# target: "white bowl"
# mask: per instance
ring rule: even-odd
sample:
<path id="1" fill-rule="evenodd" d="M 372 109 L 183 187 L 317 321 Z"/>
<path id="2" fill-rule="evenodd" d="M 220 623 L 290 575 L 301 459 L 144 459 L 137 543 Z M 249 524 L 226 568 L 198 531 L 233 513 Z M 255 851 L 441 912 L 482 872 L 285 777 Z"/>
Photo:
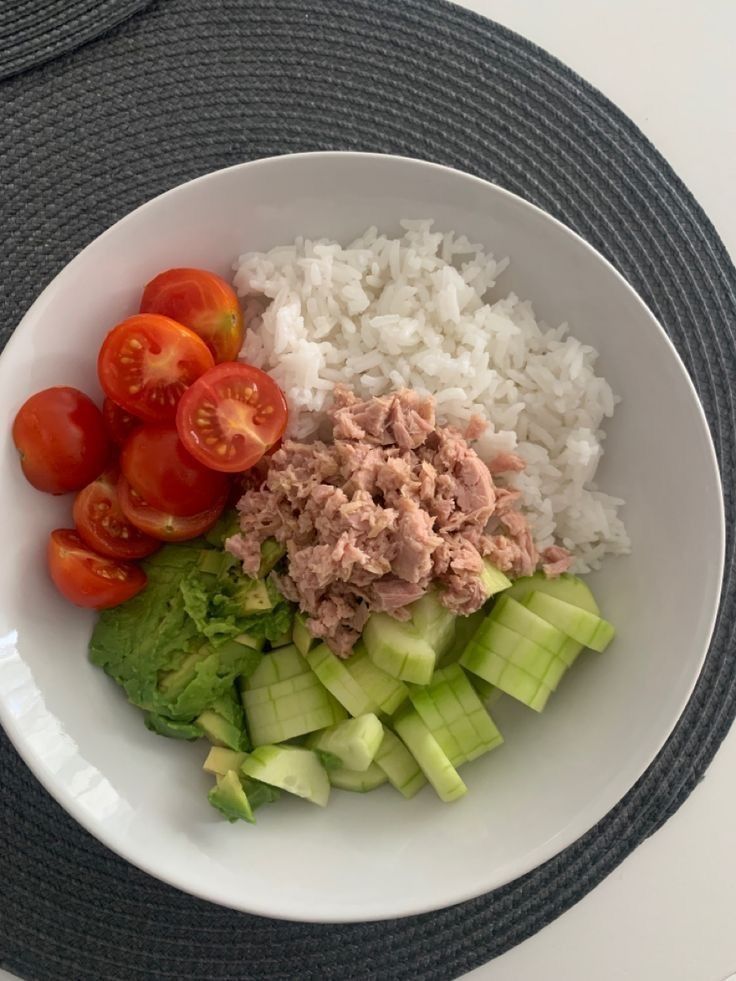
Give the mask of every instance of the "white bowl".
<path id="1" fill-rule="evenodd" d="M 86 248 L 54 279 L 25 316 L 0 359 L 0 471 L 4 556 L 0 572 L 0 706 L 2 722 L 27 764 L 63 807 L 102 842 L 153 875 L 207 899 L 249 912 L 302 920 L 351 921 L 414 914 L 477 896 L 535 868 L 593 827 L 639 778 L 671 732 L 697 679 L 711 635 L 720 590 L 724 544 L 722 497 L 710 435 L 693 387 L 672 345 L 638 296 L 595 250 L 548 215 L 498 187 L 440 166 L 387 156 L 322 153 L 262 160 L 217 172 L 170 191 L 130 214 Z M 177 265 L 204 266 L 228 275 L 234 257 L 244 250 L 269 248 L 301 234 L 348 239 L 372 224 L 395 233 L 401 217 L 434 217 L 440 229 L 461 231 L 513 262 L 499 285 L 534 301 L 537 313 L 550 324 L 568 320 L 574 333 L 599 349 L 601 370 L 624 399 L 609 430 L 600 484 L 628 501 L 624 516 L 635 548 L 630 558 L 609 560 L 591 582 L 619 636 L 605 655 L 584 654 L 540 717 L 506 697 L 493 710 L 507 743 L 462 770 L 470 793 L 452 806 L 442 804 L 428 787 L 409 803 L 387 787 L 365 796 L 336 793 L 325 811 L 293 798 L 259 812 L 257 827 L 225 824 L 205 801 L 210 778 L 200 771 L 205 747 L 163 739 L 149 733 L 121 691 L 85 658 L 93 617 L 69 606 L 56 594 L 45 573 L 44 550 L 49 530 L 70 524 L 70 501 L 37 493 L 24 481 L 10 439 L 10 421 L 25 398 L 50 384 L 74 384 L 99 397 L 94 358 L 107 328 L 136 310 L 143 283 L 160 270 Z"/>

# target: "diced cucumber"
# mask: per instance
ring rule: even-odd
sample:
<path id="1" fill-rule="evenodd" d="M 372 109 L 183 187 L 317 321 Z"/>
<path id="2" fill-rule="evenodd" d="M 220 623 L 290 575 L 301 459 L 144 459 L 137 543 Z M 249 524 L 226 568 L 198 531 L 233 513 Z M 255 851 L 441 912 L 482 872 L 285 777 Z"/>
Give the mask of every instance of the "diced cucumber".
<path id="1" fill-rule="evenodd" d="M 499 570 L 489 562 L 486 558 L 483 563 L 483 570 L 481 574 L 481 580 L 485 588 L 488 598 L 499 592 L 509 589 L 512 585 L 511 581 Z"/>
<path id="2" fill-rule="evenodd" d="M 350 658 L 342 662 L 353 678 L 363 690 L 378 710 L 391 716 L 408 697 L 408 689 L 405 683 L 396 679 L 376 666 L 369 657 L 363 644 L 359 641 L 356 645 Z"/>
<path id="3" fill-rule="evenodd" d="M 457 616 L 455 620 L 455 633 L 452 644 L 443 657 L 438 659 L 438 667 L 442 668 L 459 660 L 467 644 L 487 615 L 486 610 L 482 608 L 469 616 Z"/>
<path id="4" fill-rule="evenodd" d="M 263 745 L 254 750 L 243 763 L 241 770 L 246 776 L 277 787 L 324 807 L 329 799 L 330 785 L 327 773 L 314 752 L 299 747 L 268 745 Z"/>
<path id="5" fill-rule="evenodd" d="M 346 715 L 345 711 L 322 685 L 311 671 L 272 685 L 242 692 L 242 697 L 249 732 L 254 746 L 283 741 L 330 726 L 344 719 Z"/>
<path id="6" fill-rule="evenodd" d="M 292 636 L 292 640 L 297 649 L 302 656 L 306 656 L 309 650 L 316 644 L 316 640 L 311 634 L 307 626 L 306 617 L 301 613 L 296 613 L 294 617 Z"/>
<path id="7" fill-rule="evenodd" d="M 243 683 L 246 689 L 251 690 L 272 685 L 299 675 L 309 673 L 309 666 L 300 655 L 295 645 L 289 644 L 263 656 L 256 669 Z"/>
<path id="8" fill-rule="evenodd" d="M 449 802 L 461 797 L 467 792 L 467 788 L 454 767 L 416 711 L 412 707 L 404 706 L 399 712 L 394 721 L 396 731 L 419 765 L 427 779 L 434 788 L 441 800 Z"/>
<path id="9" fill-rule="evenodd" d="M 452 665 L 435 673 L 432 684 L 425 688 L 412 690 L 410 697 L 414 707 L 454 766 L 458 766 L 491 750 L 503 742 L 503 738 L 482 703 L 460 665 Z"/>
<path id="10" fill-rule="evenodd" d="M 408 799 L 414 796 L 427 782 L 423 772 L 414 758 L 406 747 L 396 735 L 388 729 L 384 728 L 383 740 L 375 758 L 375 764 L 383 770 L 392 786 Z"/>
<path id="11" fill-rule="evenodd" d="M 345 768 L 337 768 L 328 770 L 328 778 L 331 786 L 348 791 L 359 792 L 368 792 L 386 783 L 388 778 L 385 772 L 375 763 L 371 763 L 367 769 L 361 771 Z"/>
<path id="12" fill-rule="evenodd" d="M 337 657 L 326 644 L 320 644 L 307 653 L 306 660 L 313 671 L 323 685 L 354 718 L 376 710 L 377 706 L 372 699 L 354 678 L 345 661 Z"/>
<path id="13" fill-rule="evenodd" d="M 343 768 L 354 771 L 366 771 L 370 766 L 383 740 L 383 726 L 375 714 L 368 713 L 353 719 L 349 719 L 310 736 L 306 743 L 309 748 L 331 754 L 340 760 Z"/>
<path id="14" fill-rule="evenodd" d="M 495 653 L 508 662 L 518 666 L 537 680 L 546 682 L 548 678 L 555 677 L 558 682 L 564 671 L 565 665 L 562 659 L 517 632 L 495 621 L 489 617 L 473 638 L 470 645 Z M 493 684 L 492 678 L 485 678 Z M 461 664 L 466 666 L 463 658 Z"/>
<path id="15" fill-rule="evenodd" d="M 599 615 L 599 609 L 594 597 L 586 583 L 577 576 L 567 573 L 555 578 L 547 578 L 543 572 L 539 572 L 530 577 L 524 577 L 516 580 L 506 594 L 521 602 L 536 591 L 549 595 L 594 614 Z"/>
<path id="16" fill-rule="evenodd" d="M 523 605 L 513 598 L 507 595 L 502 595 L 496 602 L 490 615 L 490 619 L 512 630 L 550 652 L 556 655 L 563 649 L 568 639 L 568 635 L 555 627 L 547 620 L 535 614 L 530 606 L 531 598 L 527 599 L 527 605 Z"/>
<path id="17" fill-rule="evenodd" d="M 428 641 L 434 649 L 437 659 L 441 658 L 449 649 L 452 645 L 454 637 L 456 616 L 452 612 L 442 605 L 435 591 L 428 591 L 418 600 L 411 604 L 409 608 L 411 613 L 411 621 L 418 633 Z"/>
<path id="18" fill-rule="evenodd" d="M 469 679 L 482 702 L 487 705 L 492 701 L 502 694 L 496 687 L 489 682 L 479 676 L 474 674 L 470 674 Z"/>
<path id="19" fill-rule="evenodd" d="M 421 685 L 429 683 L 435 666 L 436 658 L 435 651 L 429 641 L 419 635 L 411 624 L 398 621 L 384 613 L 374 613 L 369 618 L 365 626 L 362 639 L 368 654 L 374 664 L 395 678 Z"/>
<path id="20" fill-rule="evenodd" d="M 243 752 L 237 752 L 227 748 L 218 746 L 213 746 L 210 750 L 203 766 L 204 771 L 220 775 L 225 775 L 228 770 L 232 770 L 239 771 L 246 758 L 247 754 Z"/>
<path id="21" fill-rule="evenodd" d="M 525 601 L 528 609 L 544 619 L 578 643 L 601 653 L 613 639 L 615 631 L 613 625 L 596 615 L 560 599 L 541 592 L 535 592 Z"/>
<path id="22" fill-rule="evenodd" d="M 235 770 L 228 770 L 225 774 L 216 776 L 216 786 L 208 793 L 208 801 L 228 819 L 231 823 L 241 819 L 251 823 L 255 823 L 253 811 L 239 776 Z"/>
<path id="23" fill-rule="evenodd" d="M 460 662 L 467 670 L 478 675 L 508 694 L 537 711 L 541 711 L 552 691 L 541 681 L 500 655 L 471 641 Z M 553 656 L 545 652 L 550 659 L 555 660 Z"/>

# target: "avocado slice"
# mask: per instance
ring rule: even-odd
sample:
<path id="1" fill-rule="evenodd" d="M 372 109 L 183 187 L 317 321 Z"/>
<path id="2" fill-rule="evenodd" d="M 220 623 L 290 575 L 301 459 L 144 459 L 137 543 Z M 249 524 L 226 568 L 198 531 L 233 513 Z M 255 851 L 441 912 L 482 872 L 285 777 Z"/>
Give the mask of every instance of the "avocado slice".
<path id="1" fill-rule="evenodd" d="M 187 740 L 195 740 L 201 738 L 202 732 L 196 724 L 174 720 L 155 713 L 146 713 L 145 724 L 149 730 L 165 737 Z"/>
<path id="2" fill-rule="evenodd" d="M 213 746 L 210 750 L 206 759 L 203 765 L 203 769 L 207 772 L 217 775 L 223 776 L 230 770 L 239 771 L 239 770 L 246 758 L 247 754 L 243 752 L 236 752 L 230 749 L 218 746 Z"/>
<path id="3" fill-rule="evenodd" d="M 218 776 L 216 786 L 209 791 L 208 798 L 210 804 L 218 810 L 232 823 L 238 820 L 243 820 L 249 823 L 256 823 L 251 805 L 236 771 L 229 769 L 224 776 Z"/>
<path id="4" fill-rule="evenodd" d="M 235 598 L 244 615 L 267 611 L 274 607 L 275 601 L 264 579 L 247 580 L 238 588 Z"/>
<path id="5" fill-rule="evenodd" d="M 215 746 L 224 747 L 238 751 L 248 747 L 243 730 L 211 709 L 207 709 L 196 718 L 196 726 L 210 741 Z"/>

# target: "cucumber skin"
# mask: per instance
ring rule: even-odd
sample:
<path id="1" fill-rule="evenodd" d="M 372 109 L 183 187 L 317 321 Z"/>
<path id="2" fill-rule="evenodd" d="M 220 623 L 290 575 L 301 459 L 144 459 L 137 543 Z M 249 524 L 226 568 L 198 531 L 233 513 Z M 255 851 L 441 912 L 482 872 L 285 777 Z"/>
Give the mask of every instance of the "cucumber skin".
<path id="1" fill-rule="evenodd" d="M 419 765 L 428 781 L 433 787 L 442 801 L 450 803 L 467 793 L 467 787 L 424 723 L 413 709 L 405 707 L 400 710 L 394 721 L 395 730 Z"/>
<path id="2" fill-rule="evenodd" d="M 315 753 L 299 747 L 272 745 L 261 746 L 254 750 L 242 765 L 241 772 L 248 777 L 279 788 L 323 807 L 327 804 L 329 799 L 330 785 L 326 772 Z M 294 779 L 290 776 L 295 773 L 308 784 L 297 790 Z"/>
<path id="3" fill-rule="evenodd" d="M 594 614 L 542 592 L 534 592 L 526 601 L 527 608 L 569 635 L 572 640 L 598 652 L 602 652 L 614 637 L 614 628 L 609 622 Z"/>
<path id="4" fill-rule="evenodd" d="M 599 608 L 591 591 L 585 582 L 580 578 L 569 573 L 565 573 L 553 579 L 548 579 L 543 573 L 539 572 L 530 577 L 524 577 L 516 580 L 506 594 L 522 603 L 535 590 L 557 598 L 596 615 L 600 613 Z"/>
<path id="5" fill-rule="evenodd" d="M 365 771 L 356 771 L 346 768 L 339 768 L 328 770 L 328 776 L 331 786 L 347 791 L 365 793 L 385 784 L 388 779 L 384 771 L 373 762 Z"/>
<path id="6" fill-rule="evenodd" d="M 309 665 L 322 684 L 353 717 L 377 711 L 378 707 L 353 677 L 344 663 L 323 643 L 308 652 L 306 659 Z"/>
<path id="7" fill-rule="evenodd" d="M 411 798 L 428 782 L 418 764 L 404 744 L 390 729 L 384 728 L 384 738 L 375 758 L 375 763 L 385 772 L 390 784 L 407 799 Z"/>

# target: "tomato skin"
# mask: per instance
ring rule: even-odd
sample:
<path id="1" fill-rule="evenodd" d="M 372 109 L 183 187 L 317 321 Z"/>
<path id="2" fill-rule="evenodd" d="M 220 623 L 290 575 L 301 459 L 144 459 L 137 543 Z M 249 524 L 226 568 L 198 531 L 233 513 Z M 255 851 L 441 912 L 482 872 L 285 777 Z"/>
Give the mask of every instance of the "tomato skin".
<path id="1" fill-rule="evenodd" d="M 103 556 L 130 560 L 143 558 L 155 552 L 160 546 L 160 542 L 143 533 L 126 519 L 119 502 L 117 488 L 119 473 L 117 468 L 110 468 L 102 473 L 97 479 L 78 493 L 73 506 L 73 518 L 78 534 L 86 546 Z"/>
<path id="2" fill-rule="evenodd" d="M 81 488 L 99 475 L 107 464 L 110 448 L 101 412 L 88 396 L 75 388 L 62 386 L 46 389 L 33 395 L 22 405 L 15 418 L 12 431 L 13 442 L 21 455 L 21 466 L 26 479 L 37 489 L 53 494 L 61 494 Z"/>
<path id="3" fill-rule="evenodd" d="M 152 314 L 139 314 L 129 318 L 111 329 L 104 340 L 98 356 L 98 373 L 101 385 L 106 395 L 129 413 L 145 421 L 160 422 L 174 419 L 178 400 L 189 385 L 214 364 L 213 356 L 202 339 L 186 327 L 169 318 Z"/>
<path id="4" fill-rule="evenodd" d="M 130 434 L 143 425 L 143 421 L 132 415 L 107 396 L 103 402 L 102 413 L 106 431 L 111 442 L 120 448 Z"/>
<path id="5" fill-rule="evenodd" d="M 163 542 L 181 542 L 195 538 L 207 532 L 216 522 L 221 515 L 227 501 L 227 494 L 223 495 L 222 499 L 205 511 L 191 516 L 175 516 L 151 507 L 133 490 L 125 478 L 121 476 L 118 483 L 118 498 L 122 509 L 128 521 L 146 534 Z"/>
<path id="6" fill-rule="evenodd" d="M 143 293 L 140 306 L 141 313 L 156 313 L 172 318 L 188 327 L 200 336 L 211 350 L 216 363 L 235 360 L 242 346 L 245 332 L 242 311 L 236 293 L 228 283 L 218 275 L 205 270 L 190 268 L 174 268 L 161 273 L 147 284 Z"/>
<path id="7" fill-rule="evenodd" d="M 128 439 L 123 447 L 120 460 L 122 473 L 131 486 L 150 506 L 172 515 L 185 516 L 201 513 L 213 505 L 226 490 L 227 478 L 222 474 L 209 469 L 190 455 L 179 438 L 176 428 L 170 426 L 148 425 L 134 432 Z"/>
<path id="8" fill-rule="evenodd" d="M 176 423 L 180 438 L 192 456 L 208 467 L 225 472 L 241 472 L 255 465 L 283 435 L 288 419 L 288 410 L 283 393 L 271 377 L 256 367 L 242 363 L 219 364 L 198 379 L 182 396 L 177 411 Z"/>
<path id="9" fill-rule="evenodd" d="M 98 555 L 86 547 L 75 530 L 67 529 L 57 529 L 50 534 L 47 551 L 48 565 L 51 578 L 58 590 L 64 597 L 77 606 L 99 610 L 118 605 L 131 598 L 143 589 L 146 583 L 145 573 L 136 565 Z"/>

